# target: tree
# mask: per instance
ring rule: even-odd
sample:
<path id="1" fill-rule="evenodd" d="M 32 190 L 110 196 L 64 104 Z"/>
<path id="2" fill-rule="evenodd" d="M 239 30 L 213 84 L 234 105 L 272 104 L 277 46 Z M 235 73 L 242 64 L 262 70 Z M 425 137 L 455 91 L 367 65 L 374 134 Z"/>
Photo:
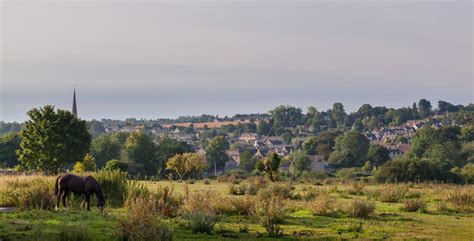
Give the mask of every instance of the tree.
<path id="1" fill-rule="evenodd" d="M 425 99 L 421 99 L 418 104 L 418 111 L 421 117 L 424 118 L 425 118 L 430 115 L 432 106 L 431 105 L 430 101 L 429 101 Z"/>
<path id="2" fill-rule="evenodd" d="M 143 170 L 145 174 L 154 175 L 157 173 L 156 148 L 156 147 L 151 137 L 142 131 L 132 132 L 128 138 L 124 148 L 128 154 L 129 159 L 138 165 L 138 169 Z"/>
<path id="3" fill-rule="evenodd" d="M 384 147 L 380 145 L 370 145 L 367 155 L 367 159 L 372 165 L 379 166 L 383 165 L 386 162 L 390 160 L 389 151 L 389 150 Z"/>
<path id="4" fill-rule="evenodd" d="M 123 172 L 127 172 L 128 170 L 128 163 L 114 159 L 112 160 L 107 161 L 106 166 L 105 164 L 105 169 L 108 170 L 115 170 L 117 169 Z"/>
<path id="5" fill-rule="evenodd" d="M 89 152 L 91 137 L 87 130 L 86 122 L 75 117 L 71 112 L 59 109 L 56 112 L 53 106 L 47 105 L 40 109 L 34 108 L 27 113 L 30 118 L 25 124 L 25 129 L 21 131 L 21 149 L 17 151 L 21 165 L 26 168 L 54 173 L 58 172 L 58 169 L 62 168 L 77 161 L 82 160 L 85 154 Z"/>
<path id="6" fill-rule="evenodd" d="M 166 167 L 166 163 L 169 159 L 177 154 L 183 154 L 188 152 L 192 152 L 192 148 L 188 143 L 169 138 L 168 136 L 163 136 L 160 140 L 157 146 L 157 152 L 156 152 L 158 163 L 159 161 L 159 172 L 161 173 Z"/>
<path id="7" fill-rule="evenodd" d="M 270 124 L 264 120 L 260 120 L 257 125 L 257 133 L 258 135 L 267 136 L 271 136 L 273 131 L 272 132 L 272 128 L 271 124 Z"/>
<path id="8" fill-rule="evenodd" d="M 294 127 L 297 125 L 302 124 L 303 118 L 302 110 L 300 108 L 296 108 L 288 105 L 287 106 L 281 105 L 270 111 L 269 112 L 271 115 L 274 122 L 273 125 L 274 134 L 278 136 L 282 134 L 284 132 L 284 128 L 287 127 Z"/>
<path id="9" fill-rule="evenodd" d="M 297 172 L 299 172 L 308 171 L 311 163 L 311 161 L 307 155 L 300 151 L 296 151 L 292 153 L 290 157 L 293 164 Z"/>
<path id="10" fill-rule="evenodd" d="M 166 169 L 176 172 L 180 179 L 182 181 L 185 176 L 193 171 L 197 175 L 203 171 L 206 167 L 206 163 L 204 157 L 199 154 L 195 153 L 185 153 L 183 154 L 177 154 L 169 160 L 166 164 Z"/>
<path id="11" fill-rule="evenodd" d="M 250 172 L 254 170 L 257 159 L 253 157 L 252 153 L 246 150 L 245 150 L 241 153 L 240 158 L 240 163 L 239 168 L 248 172 Z"/>
<path id="12" fill-rule="evenodd" d="M 272 152 L 263 160 L 262 161 L 257 163 L 256 166 L 258 170 L 267 173 L 267 174 L 272 182 L 276 181 L 275 177 L 279 167 L 281 160 L 277 153 L 273 152 Z"/>
<path id="13" fill-rule="evenodd" d="M 227 140 L 222 136 L 217 136 L 212 139 L 211 140 L 207 146 L 206 150 L 206 156 L 209 163 L 209 168 L 214 168 L 214 170 L 223 168 L 228 160 L 229 159 L 227 154 L 225 151 L 229 148 L 229 144 Z"/>
<path id="14" fill-rule="evenodd" d="M 102 134 L 96 138 L 92 140 L 91 145 L 91 153 L 97 161 L 97 166 L 100 168 L 105 165 L 107 161 L 114 159 L 119 159 L 122 146 L 119 141 L 108 134 Z"/>
<path id="15" fill-rule="evenodd" d="M 330 162 L 342 165 L 348 167 L 363 166 L 365 162 L 364 158 L 365 159 L 370 143 L 368 139 L 365 136 L 358 132 L 347 132 L 341 137 L 336 138 L 335 151 L 331 154 L 329 158 Z"/>
<path id="16" fill-rule="evenodd" d="M 451 104 L 451 103 L 444 101 L 438 101 L 438 113 L 442 114 L 455 112 L 459 111 L 458 107 Z"/>
<path id="17" fill-rule="evenodd" d="M 11 132 L 7 132 L 9 133 L 3 134 L 0 138 L 0 166 L 13 167 L 17 165 L 18 163 L 18 156 L 16 152 L 20 147 L 21 138 L 19 134 L 17 133 Z"/>
<path id="18" fill-rule="evenodd" d="M 352 130 L 359 132 L 362 132 L 364 129 L 365 128 L 363 124 L 361 119 L 358 119 L 353 123 Z"/>
<path id="19" fill-rule="evenodd" d="M 321 113 L 317 111 L 317 110 L 315 107 L 311 106 L 308 108 L 308 112 L 306 116 L 307 118 L 307 126 L 308 126 L 312 129 L 312 133 L 315 134 L 320 132 L 323 128 L 323 126 L 325 123 L 324 119 Z"/>
<path id="20" fill-rule="evenodd" d="M 93 121 L 88 122 L 88 131 L 92 138 L 95 138 L 102 134 L 106 132 L 105 128 L 104 127 L 101 122 L 96 120 L 91 120 Z"/>
<path id="21" fill-rule="evenodd" d="M 89 154 L 87 154 L 82 161 L 78 161 L 74 166 L 73 171 L 77 173 L 88 172 L 92 172 L 96 170 L 96 164 L 95 160 L 93 156 Z"/>
<path id="22" fill-rule="evenodd" d="M 333 104 L 332 112 L 331 110 L 332 117 L 336 123 L 337 128 L 343 128 L 345 127 L 344 123 L 346 116 L 346 112 L 345 112 L 343 104 L 339 102 L 337 102 Z"/>
<path id="23" fill-rule="evenodd" d="M 310 140 L 303 144 L 303 149 L 306 155 L 321 155 L 326 159 L 327 159 L 332 151 L 335 144 L 335 140 L 338 134 L 332 131 L 324 131 L 326 132 L 322 132 L 319 136 L 311 138 Z"/>

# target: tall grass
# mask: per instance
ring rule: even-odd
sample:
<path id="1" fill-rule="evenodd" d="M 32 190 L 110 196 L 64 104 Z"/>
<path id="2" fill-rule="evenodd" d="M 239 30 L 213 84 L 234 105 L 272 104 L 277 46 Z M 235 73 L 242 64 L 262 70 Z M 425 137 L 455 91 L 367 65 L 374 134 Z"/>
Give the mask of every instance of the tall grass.
<path id="1" fill-rule="evenodd" d="M 473 188 L 465 187 L 457 187 L 452 190 L 449 191 L 444 194 L 444 200 L 451 204 L 457 211 L 466 212 L 468 212 L 474 210 L 474 190 Z"/>
<path id="2" fill-rule="evenodd" d="M 128 181 L 127 174 L 117 169 L 115 170 L 107 170 L 103 169 L 93 174 L 93 176 L 99 183 L 104 194 L 106 201 L 107 205 L 114 207 L 123 207 L 124 203 L 128 186 Z"/>
<path id="3" fill-rule="evenodd" d="M 29 176 L 4 176 L 0 177 L 0 206 L 16 207 L 22 210 L 27 209 L 43 209 L 47 210 L 53 208 L 55 203 L 54 198 L 54 188 L 53 190 L 54 180 L 52 177 L 48 177 L 37 175 L 33 175 Z"/>

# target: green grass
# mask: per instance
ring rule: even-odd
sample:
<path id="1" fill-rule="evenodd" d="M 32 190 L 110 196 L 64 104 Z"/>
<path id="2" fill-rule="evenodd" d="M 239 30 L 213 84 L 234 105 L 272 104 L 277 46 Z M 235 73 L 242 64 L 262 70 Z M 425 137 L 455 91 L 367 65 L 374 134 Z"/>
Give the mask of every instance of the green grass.
<path id="1" fill-rule="evenodd" d="M 338 240 L 349 239 L 372 240 L 388 239 L 403 240 L 472 240 L 474 236 L 474 213 L 439 212 L 435 208 L 435 200 L 439 198 L 439 193 L 442 188 L 426 186 L 414 186 L 409 189 L 421 192 L 424 199 L 428 201 L 428 213 L 414 212 L 412 213 L 401 211 L 402 203 L 385 203 L 364 195 L 351 195 L 344 192 L 347 186 L 339 185 L 336 191 L 334 186 L 315 187 L 325 191 L 333 190 L 330 195 L 337 198 L 341 209 L 346 208 L 354 199 L 363 198 L 368 198 L 376 202 L 375 215 L 367 219 L 355 219 L 342 214 L 337 217 L 313 216 L 308 207 L 309 202 L 298 200 L 289 200 L 287 217 L 282 225 L 285 233 L 284 237 L 279 239 L 266 237 L 264 229 L 254 219 L 237 215 L 223 216 L 216 226 L 213 234 L 193 234 L 188 228 L 184 227 L 182 219 L 175 218 L 162 221 L 174 229 L 174 240 L 295 240 L 300 239 L 323 240 Z M 116 240 L 116 232 L 119 218 L 124 214 L 125 210 L 117 208 L 108 208 L 102 217 L 94 206 L 92 211 L 88 212 L 79 208 L 67 210 L 53 211 L 43 211 L 35 210 L 0 213 L 0 240 L 53 240 L 58 236 L 63 225 L 77 226 L 94 240 Z M 228 195 L 228 184 L 212 181 L 211 185 L 205 185 L 203 181 L 198 181 L 194 184 L 189 184 L 173 182 L 175 191 L 181 193 L 188 187 L 190 192 L 210 189 L 222 195 Z M 155 191 L 158 185 L 170 185 L 168 181 L 154 182 L 144 182 L 151 191 Z M 239 228 L 245 224 L 249 227 L 248 233 L 239 233 Z M 365 188 L 367 190 L 375 190 L 383 186 L 373 185 Z M 295 191 L 301 191 L 305 185 L 297 184 Z"/>

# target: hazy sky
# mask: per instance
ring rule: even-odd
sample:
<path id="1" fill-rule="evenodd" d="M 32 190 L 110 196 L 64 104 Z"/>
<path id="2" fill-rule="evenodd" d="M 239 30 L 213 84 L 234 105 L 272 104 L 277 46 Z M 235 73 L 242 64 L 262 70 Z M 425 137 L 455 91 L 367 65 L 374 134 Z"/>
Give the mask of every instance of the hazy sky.
<path id="1" fill-rule="evenodd" d="M 60 108 L 71 109 L 73 85 L 77 88 L 79 116 L 86 119 L 137 117 L 142 118 L 175 117 L 181 115 L 250 113 L 265 112 L 279 104 L 289 104 L 304 108 L 314 104 L 321 111 L 330 108 L 333 102 L 342 101 L 350 112 L 364 103 L 394 107 L 407 106 L 421 98 L 429 98 L 435 106 L 440 98 L 460 105 L 473 102 L 473 3 L 469 0 L 461 1 L 237 1 L 15 1 L 0 0 L 1 16 L 1 89 L 0 121 L 25 120 L 27 110 L 50 103 Z"/>

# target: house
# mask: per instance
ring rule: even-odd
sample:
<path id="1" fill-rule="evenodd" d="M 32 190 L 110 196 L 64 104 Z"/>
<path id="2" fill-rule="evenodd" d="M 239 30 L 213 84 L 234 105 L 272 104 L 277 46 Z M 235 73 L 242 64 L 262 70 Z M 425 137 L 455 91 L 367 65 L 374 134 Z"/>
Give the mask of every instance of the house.
<path id="1" fill-rule="evenodd" d="M 245 143 L 255 143 L 257 139 L 257 134 L 255 133 L 244 133 L 239 137 L 239 141 Z"/>
<path id="2" fill-rule="evenodd" d="M 238 167 L 240 164 L 240 151 L 238 150 L 226 150 L 226 154 L 227 154 L 229 158 L 229 162 L 234 162 Z"/>

